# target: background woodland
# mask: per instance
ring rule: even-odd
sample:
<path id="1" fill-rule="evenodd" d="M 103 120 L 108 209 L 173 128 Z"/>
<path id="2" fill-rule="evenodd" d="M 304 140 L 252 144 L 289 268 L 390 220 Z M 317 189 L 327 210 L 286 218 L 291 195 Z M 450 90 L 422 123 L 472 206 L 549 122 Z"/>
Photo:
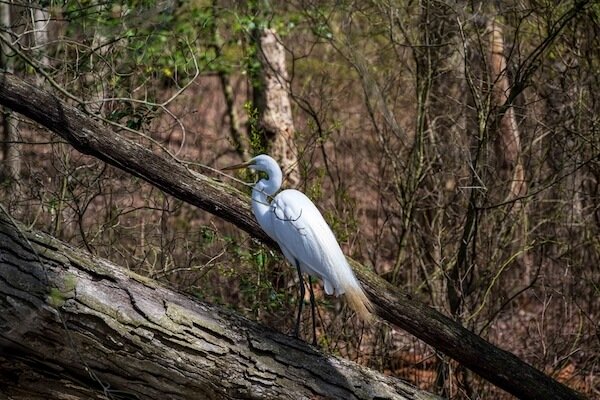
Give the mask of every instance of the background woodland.
<path id="1" fill-rule="evenodd" d="M 0 2 L 1 68 L 42 87 L 147 148 L 178 159 L 202 173 L 249 190 L 215 170 L 265 151 L 281 161 L 288 177 L 283 186 L 300 188 L 319 206 L 348 255 L 371 268 L 390 283 L 590 398 L 600 396 L 600 235 L 600 125 L 600 5 L 577 1 L 450 2 L 446 1 L 324 1 L 132 1 Z M 285 333 L 292 331 L 297 293 L 295 272 L 280 255 L 221 220 L 167 195 L 143 181 L 83 154 L 31 121 L 3 109 L 0 202 L 20 221 L 206 302 L 221 304 Z M 381 321 L 365 326 L 336 298 L 325 297 L 317 283 L 319 344 L 321 348 L 453 399 L 499 398 L 507 395 L 417 339 Z M 309 314 L 305 312 L 304 337 L 309 337 Z M 235 178 L 250 183 L 256 178 L 248 173 Z"/>

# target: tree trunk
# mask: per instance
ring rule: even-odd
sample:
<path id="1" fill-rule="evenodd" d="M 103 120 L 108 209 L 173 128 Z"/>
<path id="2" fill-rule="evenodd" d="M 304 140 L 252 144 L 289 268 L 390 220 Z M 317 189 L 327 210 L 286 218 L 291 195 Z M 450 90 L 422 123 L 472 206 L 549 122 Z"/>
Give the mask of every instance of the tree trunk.
<path id="1" fill-rule="evenodd" d="M 511 104 L 500 118 L 498 126 L 498 137 L 495 142 L 497 149 L 497 153 L 500 158 L 500 167 L 502 178 L 507 178 L 511 181 L 508 199 L 516 199 L 526 194 L 527 188 L 525 180 L 525 173 L 521 158 L 521 145 L 519 129 L 517 123 L 514 108 Z M 490 37 L 490 73 L 493 84 L 492 89 L 492 102 L 495 107 L 500 107 L 507 101 L 510 90 L 510 84 L 508 79 L 506 58 L 504 54 L 504 44 L 502 28 L 496 20 L 492 19 L 488 24 L 488 29 Z"/>
<path id="2" fill-rule="evenodd" d="M 270 152 L 279 161 L 289 186 L 297 186 L 301 180 L 298 171 L 298 160 L 296 156 L 294 145 L 294 135 L 295 131 L 289 94 L 289 80 L 285 60 L 285 50 L 278 35 L 272 28 L 258 29 L 257 48 L 257 57 L 261 67 L 261 85 L 254 90 L 258 91 L 255 95 L 257 106 L 259 110 L 259 125 L 264 131 L 269 143 Z"/>
<path id="3" fill-rule="evenodd" d="M 218 70 L 218 74 L 226 107 L 226 112 L 229 122 L 230 137 L 236 151 L 244 161 L 250 158 L 248 138 L 242 131 L 240 121 L 236 108 L 234 93 L 231 81 L 231 73 L 221 66 Z M 215 54 L 215 59 L 220 59 L 223 57 L 222 50 L 224 43 L 218 29 L 217 20 L 220 18 L 218 0 L 212 0 L 211 7 L 212 11 L 212 21 L 211 26 L 213 41 L 211 46 Z"/>
<path id="4" fill-rule="evenodd" d="M 135 143 L 104 127 L 76 108 L 68 105 L 48 92 L 39 89 L 9 74 L 0 73 L 0 103 L 47 127 L 69 142 L 82 153 L 89 154 L 147 181 L 169 194 L 231 222 L 272 247 L 278 248 L 260 228 L 250 213 L 250 201 L 246 196 L 227 185 L 190 170 L 175 159 L 161 156 Z M 378 316 L 400 327 L 454 359 L 499 387 L 523 399 L 575 399 L 582 398 L 579 394 L 542 373 L 512 354 L 496 347 L 444 315 L 404 294 L 365 267 L 351 261 L 352 266 L 374 304 Z"/>
<path id="5" fill-rule="evenodd" d="M 9 190 L 13 190 L 17 185 L 21 167 L 20 156 L 20 147 L 18 143 L 18 120 L 12 115 L 12 111 L 3 107 L 2 111 L 3 145 L 2 147 L 3 159 L 3 167 L 0 171 L 0 177 L 8 179 L 15 183 L 8 186 Z M 3 40 L 10 40 L 11 22 L 11 5 L 7 2 L 0 2 L 0 33 L 3 39 L 0 43 L 0 67 L 8 72 L 13 72 L 14 54 Z"/>
<path id="6" fill-rule="evenodd" d="M 49 40 L 48 27 L 50 23 L 50 15 L 48 11 L 41 8 L 36 8 L 32 11 L 33 25 L 33 46 L 36 50 L 34 51 L 39 67 L 46 68 L 50 66 L 50 60 L 47 53 L 47 45 Z M 38 79 L 38 85 L 43 85 L 43 79 Z"/>
<path id="7" fill-rule="evenodd" d="M 212 399 L 249 398 L 258 399 L 311 398 L 370 399 L 374 398 L 407 399 L 433 399 L 437 398 L 403 382 L 337 357 L 325 355 L 302 341 L 285 336 L 216 306 L 198 302 L 164 288 L 154 281 L 73 248 L 46 234 L 25 230 L 0 211 L 0 355 L 0 387 L 11 398 L 47 398 L 66 393 L 77 398 L 107 398 L 182 399 L 208 398 Z"/>

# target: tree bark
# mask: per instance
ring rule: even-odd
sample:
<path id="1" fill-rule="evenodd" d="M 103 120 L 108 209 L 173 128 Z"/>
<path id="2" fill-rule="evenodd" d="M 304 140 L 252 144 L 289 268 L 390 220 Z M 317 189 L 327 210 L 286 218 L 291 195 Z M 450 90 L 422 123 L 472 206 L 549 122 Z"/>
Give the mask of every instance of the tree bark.
<path id="1" fill-rule="evenodd" d="M 177 160 L 160 156 L 104 127 L 76 108 L 70 106 L 54 96 L 6 73 L 0 73 L 0 103 L 45 126 L 68 141 L 82 153 L 89 154 L 145 180 L 169 194 L 231 222 L 276 249 L 275 243 L 259 228 L 250 211 L 250 202 L 247 197 L 229 186 L 190 170 Z M 413 299 L 356 262 L 352 262 L 354 270 L 377 308 L 376 312 L 378 316 L 400 327 L 454 359 L 499 387 L 523 399 L 580 399 L 581 395 L 549 377 L 509 352 L 499 349 L 454 321 L 431 308 Z"/>
<path id="2" fill-rule="evenodd" d="M 3 167 L 0 173 L 0 181 L 4 178 L 11 180 L 13 184 L 8 186 L 9 190 L 16 190 L 21 166 L 19 141 L 18 134 L 18 120 L 14 117 L 9 109 L 1 108 L 2 117 L 3 139 Z M 0 34 L 5 40 L 9 40 L 9 36 L 8 32 L 12 31 L 11 22 L 11 5 L 7 2 L 0 2 Z M 14 54 L 4 41 L 0 41 L 0 67 L 8 72 L 13 72 Z"/>
<path id="3" fill-rule="evenodd" d="M 365 399 L 379 398 L 400 399 L 434 399 L 438 397 L 417 389 L 403 382 L 337 357 L 325 355 L 302 341 L 285 336 L 219 307 L 199 302 L 165 288 L 153 281 L 71 247 L 48 235 L 25 229 L 0 210 L 0 387 L 0 391 L 12 398 L 58 398 L 59 393 L 77 398 L 212 399 L 259 399 L 316 398 Z"/>
<path id="4" fill-rule="evenodd" d="M 274 29 L 266 28 L 259 28 L 256 40 L 257 52 L 257 58 L 261 66 L 260 76 L 261 84 L 255 88 L 256 104 L 259 110 L 259 125 L 264 131 L 269 142 L 270 151 L 280 163 L 288 185 L 293 186 L 300 184 L 300 178 L 297 159 L 294 146 L 294 135 L 295 131 L 289 94 L 289 80 L 285 60 L 285 49 L 279 37 Z"/>
<path id="5" fill-rule="evenodd" d="M 511 183 L 507 199 L 516 199 L 525 195 L 527 190 L 525 178 L 525 172 L 521 157 L 521 141 L 514 108 L 511 104 L 500 118 L 498 125 L 498 137 L 495 141 L 497 152 L 501 160 L 500 167 L 503 177 L 508 177 Z M 492 80 L 492 102 L 495 107 L 499 107 L 507 102 L 510 91 L 510 84 L 507 71 L 507 63 L 504 54 L 504 42 L 502 29 L 497 20 L 493 19 L 488 22 L 488 29 L 490 37 L 490 72 Z"/>
<path id="6" fill-rule="evenodd" d="M 33 33 L 32 31 L 33 39 L 33 46 L 37 49 L 34 51 L 35 57 L 41 67 L 46 68 L 50 66 L 50 60 L 47 53 L 47 45 L 49 41 L 48 27 L 50 24 L 50 15 L 48 11 L 42 8 L 35 8 L 33 11 Z M 44 80 L 39 78 L 37 84 L 40 86 L 44 84 Z"/>

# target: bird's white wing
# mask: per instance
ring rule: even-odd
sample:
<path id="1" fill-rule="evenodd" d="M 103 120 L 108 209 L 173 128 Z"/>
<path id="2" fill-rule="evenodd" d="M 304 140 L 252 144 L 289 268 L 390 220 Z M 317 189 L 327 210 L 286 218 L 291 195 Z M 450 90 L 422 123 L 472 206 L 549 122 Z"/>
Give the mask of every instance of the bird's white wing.
<path id="1" fill-rule="evenodd" d="M 311 275 L 316 275 L 323 280 L 326 294 L 343 294 L 346 287 L 345 283 L 349 280 L 355 281 L 354 276 L 334 235 L 316 206 L 302 193 L 296 190 L 291 189 L 283 191 L 272 200 L 270 213 L 272 232 L 286 257 L 293 264 L 298 261 L 302 270 Z"/>

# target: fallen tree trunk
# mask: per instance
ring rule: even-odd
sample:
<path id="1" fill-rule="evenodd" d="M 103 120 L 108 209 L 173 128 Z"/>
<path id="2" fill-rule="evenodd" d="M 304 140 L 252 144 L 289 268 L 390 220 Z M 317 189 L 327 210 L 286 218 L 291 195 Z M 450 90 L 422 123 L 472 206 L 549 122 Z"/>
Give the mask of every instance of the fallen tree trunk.
<path id="1" fill-rule="evenodd" d="M 250 212 L 250 202 L 247 197 L 229 186 L 192 171 L 175 159 L 161 156 L 119 135 L 96 122 L 89 116 L 62 101 L 55 96 L 9 74 L 0 73 L 0 104 L 10 108 L 43 125 L 65 139 L 82 153 L 89 154 L 145 180 L 165 192 L 227 220 L 271 246 L 277 248 L 273 241 L 261 230 Z M 404 294 L 365 267 L 353 262 L 354 269 L 377 309 L 378 316 L 396 325 L 444 353 L 499 387 L 523 399 L 582 399 L 581 395 L 544 374 L 511 353 L 498 348 L 444 315 Z"/>
<path id="2" fill-rule="evenodd" d="M 26 231 L 0 211 L 0 360 L 0 391 L 12 398 L 59 398 L 53 394 L 68 394 L 77 398 L 103 398 L 188 399 L 227 399 L 248 398 L 259 399 L 308 398 L 371 399 L 433 399 L 438 398 L 400 381 L 340 358 L 325 355 L 302 341 L 285 336 L 219 307 L 201 303 L 165 288 L 153 281 L 73 248 L 46 234 Z"/>

